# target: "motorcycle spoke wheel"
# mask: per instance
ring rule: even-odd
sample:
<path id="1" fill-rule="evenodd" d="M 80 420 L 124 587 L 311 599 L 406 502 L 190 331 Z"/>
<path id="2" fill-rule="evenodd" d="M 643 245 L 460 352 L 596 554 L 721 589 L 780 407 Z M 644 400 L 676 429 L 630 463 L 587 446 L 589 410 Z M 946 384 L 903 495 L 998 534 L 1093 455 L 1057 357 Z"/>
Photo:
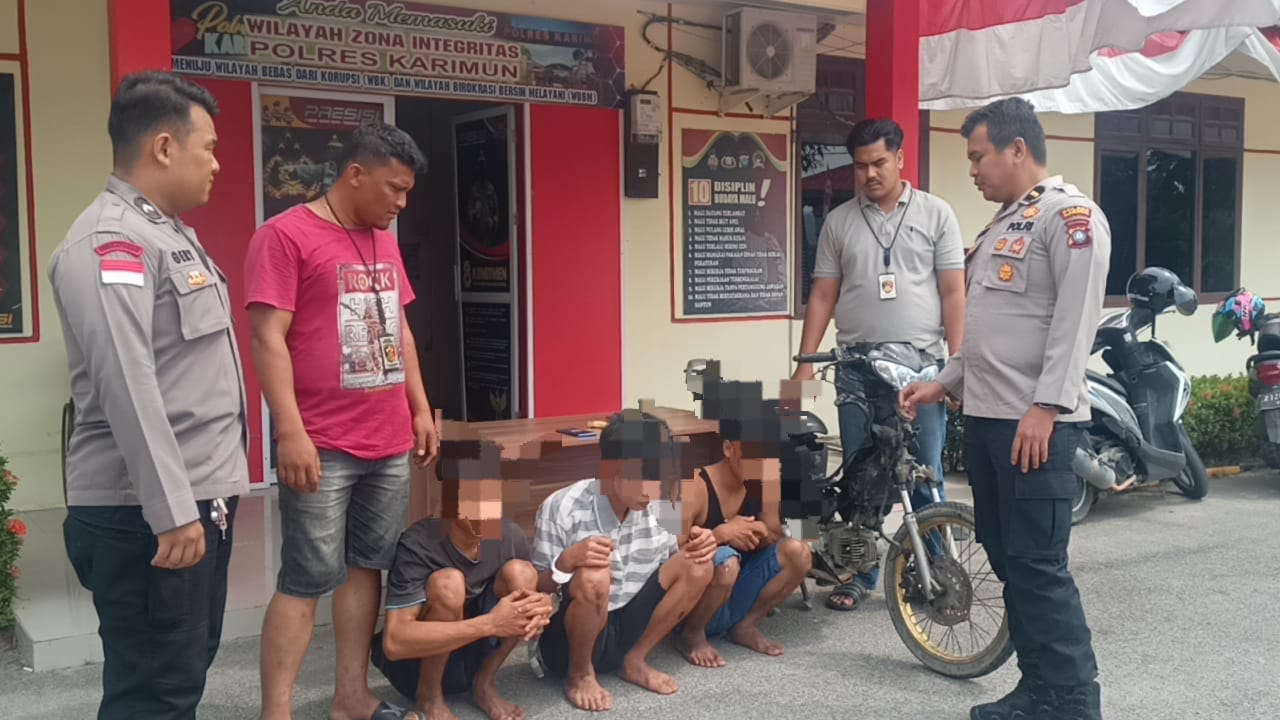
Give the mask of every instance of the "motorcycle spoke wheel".
<path id="1" fill-rule="evenodd" d="M 904 525 L 894 537 L 903 549 L 891 546 L 884 562 L 886 598 L 891 619 L 900 637 L 916 657 L 935 672 L 954 678 L 972 678 L 986 675 L 1003 665 L 1013 653 L 1003 598 L 1003 585 L 990 566 L 985 551 L 977 540 L 972 508 L 958 503 L 945 502 L 931 504 L 917 513 L 917 522 L 926 546 L 942 553 L 932 557 L 930 571 L 934 584 L 942 588 L 942 595 L 926 602 L 910 536 Z"/>

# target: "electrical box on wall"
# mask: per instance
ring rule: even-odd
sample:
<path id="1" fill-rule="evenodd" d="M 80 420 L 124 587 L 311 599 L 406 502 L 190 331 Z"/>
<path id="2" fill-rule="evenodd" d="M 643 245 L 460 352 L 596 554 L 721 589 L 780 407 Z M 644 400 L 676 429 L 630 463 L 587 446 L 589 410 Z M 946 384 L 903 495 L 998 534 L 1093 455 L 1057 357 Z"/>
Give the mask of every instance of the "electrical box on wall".
<path id="1" fill-rule="evenodd" d="M 659 198 L 659 151 L 663 128 L 664 113 L 661 98 L 657 93 L 646 91 L 634 91 L 628 95 L 624 118 L 624 166 L 625 172 L 624 191 L 627 198 Z"/>

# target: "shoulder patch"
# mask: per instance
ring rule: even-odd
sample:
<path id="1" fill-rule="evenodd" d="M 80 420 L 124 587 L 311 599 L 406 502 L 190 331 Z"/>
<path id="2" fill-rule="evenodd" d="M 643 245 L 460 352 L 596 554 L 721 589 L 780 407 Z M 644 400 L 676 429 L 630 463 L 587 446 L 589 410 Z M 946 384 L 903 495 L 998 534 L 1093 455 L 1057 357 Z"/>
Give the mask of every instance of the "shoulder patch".
<path id="1" fill-rule="evenodd" d="M 1091 247 L 1092 243 L 1092 234 L 1091 221 L 1087 218 L 1079 218 L 1070 220 L 1067 224 L 1067 235 L 1068 245 L 1072 250 Z"/>
<path id="2" fill-rule="evenodd" d="M 132 202 L 135 207 L 146 217 L 154 223 L 160 223 L 164 222 L 164 216 L 155 205 L 142 195 L 137 195 Z"/>
<path id="3" fill-rule="evenodd" d="M 100 256 L 104 257 L 114 253 L 121 253 L 136 258 L 142 257 L 144 253 L 144 248 L 140 245 L 131 241 L 120 239 L 105 242 L 95 247 L 94 252 Z"/>
<path id="4" fill-rule="evenodd" d="M 1060 215 L 1063 220 L 1070 221 L 1076 219 L 1087 219 L 1091 217 L 1092 213 L 1091 208 L 1084 206 L 1077 205 L 1068 207 L 1060 211 Z"/>

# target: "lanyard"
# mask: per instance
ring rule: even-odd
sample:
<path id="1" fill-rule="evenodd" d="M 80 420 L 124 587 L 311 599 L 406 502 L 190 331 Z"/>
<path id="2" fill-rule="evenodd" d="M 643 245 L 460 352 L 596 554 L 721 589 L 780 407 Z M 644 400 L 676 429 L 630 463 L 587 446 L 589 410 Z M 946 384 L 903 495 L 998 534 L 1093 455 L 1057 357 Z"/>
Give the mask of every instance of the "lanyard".
<path id="1" fill-rule="evenodd" d="M 873 226 L 867 214 L 864 206 L 859 202 L 859 209 L 869 230 L 871 231 L 876 242 L 883 250 L 883 261 L 886 272 L 890 269 L 891 251 L 896 242 L 903 223 L 914 199 L 915 193 L 914 191 L 909 195 L 907 204 L 898 222 L 889 245 L 885 246 L 880 240 L 879 234 Z"/>
<path id="2" fill-rule="evenodd" d="M 370 281 L 374 291 L 379 320 L 385 334 L 386 332 L 386 320 L 384 308 L 377 279 L 376 236 L 371 228 L 370 230 L 371 242 L 373 246 L 373 257 L 374 267 L 371 267 L 364 257 L 354 237 L 343 221 L 338 217 L 329 200 L 327 192 L 324 197 L 326 205 L 334 218 L 346 233 L 370 276 Z"/>

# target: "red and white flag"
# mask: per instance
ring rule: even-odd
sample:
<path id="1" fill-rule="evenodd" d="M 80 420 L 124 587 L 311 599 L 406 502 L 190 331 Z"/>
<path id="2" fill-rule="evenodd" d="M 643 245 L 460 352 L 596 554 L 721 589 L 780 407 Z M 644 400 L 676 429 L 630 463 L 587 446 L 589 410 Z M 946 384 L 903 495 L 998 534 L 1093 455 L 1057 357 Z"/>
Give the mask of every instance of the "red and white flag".
<path id="1" fill-rule="evenodd" d="M 100 261 L 101 284 L 119 284 L 144 287 L 145 265 L 143 261 L 139 260 L 117 259 L 105 258 Z"/>
<path id="2" fill-rule="evenodd" d="M 1022 96 L 1042 111 L 1085 113 L 1141 107 L 1179 90 L 1238 49 L 1247 52 L 1246 41 L 1258 32 L 1257 28 L 1280 24 L 1280 0 L 928 0 L 928 11 L 921 15 L 920 96 L 922 109 L 943 110 L 976 107 L 1001 97 Z"/>

